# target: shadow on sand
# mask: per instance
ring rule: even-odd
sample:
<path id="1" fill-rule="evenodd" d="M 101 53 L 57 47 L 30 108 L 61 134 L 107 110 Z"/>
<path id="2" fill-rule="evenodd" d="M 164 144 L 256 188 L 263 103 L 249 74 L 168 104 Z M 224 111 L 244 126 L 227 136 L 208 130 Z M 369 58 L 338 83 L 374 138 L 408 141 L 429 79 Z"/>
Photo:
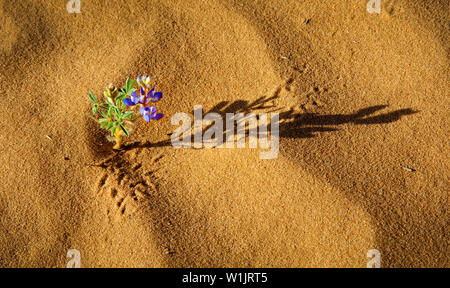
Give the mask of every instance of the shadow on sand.
<path id="1" fill-rule="evenodd" d="M 384 124 L 391 123 L 400 120 L 402 116 L 411 115 L 419 112 L 408 108 L 374 115 L 378 112 L 388 107 L 387 105 L 380 105 L 364 108 L 350 114 L 344 114 L 324 115 L 313 113 L 304 113 L 293 110 L 280 112 L 272 102 L 277 99 L 277 95 L 270 97 L 262 97 L 251 103 L 244 100 L 239 100 L 232 102 L 224 101 L 219 103 L 209 110 L 203 113 L 203 115 L 210 113 L 218 113 L 225 119 L 226 113 L 253 113 L 257 114 L 257 111 L 263 110 L 267 113 L 279 113 L 280 125 L 279 129 L 280 133 L 280 138 L 308 138 L 315 137 L 319 133 L 337 131 L 340 125 L 348 124 L 361 125 Z M 170 138 L 156 143 L 148 142 L 136 142 L 124 145 L 122 151 L 128 151 L 134 149 L 145 148 L 171 146 Z M 212 126 L 212 125 L 203 128 L 202 134 Z M 195 112 L 191 110 L 191 115 Z M 225 130 L 224 135 L 228 132 Z"/>

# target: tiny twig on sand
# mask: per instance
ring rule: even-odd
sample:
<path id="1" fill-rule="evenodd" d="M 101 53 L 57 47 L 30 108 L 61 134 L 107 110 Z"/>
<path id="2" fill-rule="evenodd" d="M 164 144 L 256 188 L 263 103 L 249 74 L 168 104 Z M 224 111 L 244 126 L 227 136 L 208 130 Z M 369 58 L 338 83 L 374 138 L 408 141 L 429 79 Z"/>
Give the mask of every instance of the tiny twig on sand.
<path id="1" fill-rule="evenodd" d="M 409 172 L 414 172 L 417 171 L 413 168 L 408 167 L 406 166 L 402 166 L 403 169 Z"/>

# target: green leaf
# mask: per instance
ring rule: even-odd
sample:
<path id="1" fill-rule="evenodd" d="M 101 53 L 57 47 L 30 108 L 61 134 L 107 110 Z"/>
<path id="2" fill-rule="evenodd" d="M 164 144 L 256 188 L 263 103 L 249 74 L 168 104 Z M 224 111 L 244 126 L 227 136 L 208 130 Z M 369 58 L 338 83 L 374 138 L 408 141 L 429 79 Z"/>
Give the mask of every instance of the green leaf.
<path id="1" fill-rule="evenodd" d="M 127 92 L 132 92 L 130 91 L 134 85 L 136 81 L 137 80 L 134 80 L 130 82 L 130 80 L 131 79 L 127 78 L 126 83 L 126 87 L 125 87 Z"/>
<path id="2" fill-rule="evenodd" d="M 114 107 L 115 106 L 110 106 L 108 110 L 107 116 L 110 117 L 112 114 Z"/>
<path id="3" fill-rule="evenodd" d="M 120 126 L 120 127 L 127 137 L 129 136 L 129 132 L 127 130 L 121 123 Z"/>
<path id="4" fill-rule="evenodd" d="M 130 82 L 129 89 L 127 90 L 131 90 L 135 84 L 136 82 L 136 80 L 134 80 Z"/>
<path id="5" fill-rule="evenodd" d="M 111 136 L 114 136 L 115 133 L 118 125 L 116 124 L 118 123 L 113 123 L 113 126 L 111 132 Z"/>
<path id="6" fill-rule="evenodd" d="M 107 122 L 107 125 L 106 130 L 109 130 L 113 127 L 114 123 L 115 122 Z"/>
<path id="7" fill-rule="evenodd" d="M 95 104 L 99 103 L 97 101 L 97 100 L 94 95 L 90 92 L 89 93 L 89 97 L 91 101 Z"/>
<path id="8" fill-rule="evenodd" d="M 121 111 L 116 107 L 114 105 L 113 110 L 117 118 L 120 118 L 122 115 Z"/>
<path id="9" fill-rule="evenodd" d="M 128 111 L 123 114 L 123 118 L 125 118 L 129 117 L 133 115 L 133 111 Z"/>
<path id="10" fill-rule="evenodd" d="M 92 110 L 93 114 L 96 115 L 98 111 L 98 104 L 94 104 Z"/>
<path id="11" fill-rule="evenodd" d="M 123 105 L 124 107 L 123 99 L 124 99 L 126 95 L 124 94 L 119 95 L 118 98 L 117 96 L 115 100 L 118 108 L 121 109 L 122 109 Z"/>

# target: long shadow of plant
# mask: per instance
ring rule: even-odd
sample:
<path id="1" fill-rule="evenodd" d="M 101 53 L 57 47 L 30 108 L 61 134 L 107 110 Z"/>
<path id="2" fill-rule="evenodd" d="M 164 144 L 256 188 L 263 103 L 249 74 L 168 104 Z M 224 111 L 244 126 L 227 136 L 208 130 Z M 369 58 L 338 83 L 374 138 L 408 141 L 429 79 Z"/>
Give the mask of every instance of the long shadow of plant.
<path id="1" fill-rule="evenodd" d="M 378 112 L 388 107 L 387 105 L 380 105 L 363 108 L 351 114 L 339 114 L 325 115 L 314 113 L 303 113 L 292 109 L 288 111 L 280 111 L 273 102 L 279 97 L 275 95 L 270 97 L 262 97 L 252 102 L 244 100 L 238 100 L 233 102 L 223 101 L 219 103 L 207 111 L 203 111 L 203 115 L 210 113 L 218 113 L 225 119 L 226 113 L 255 113 L 258 120 L 257 111 L 262 111 L 268 113 L 279 113 L 280 125 L 279 129 L 280 133 L 280 138 L 308 138 L 315 137 L 320 132 L 330 132 L 337 131 L 339 125 L 349 124 L 362 125 L 385 124 L 391 123 L 400 120 L 402 116 L 411 115 L 419 112 L 409 108 L 374 115 Z M 127 151 L 132 149 L 169 146 L 171 145 L 170 138 L 156 143 L 148 142 L 135 142 L 124 146 L 123 150 Z M 212 124 L 203 128 L 201 132 L 202 134 L 214 124 Z M 227 132 L 224 128 L 224 137 Z M 193 110 L 190 114 L 194 114 Z M 195 138 L 191 137 L 191 141 Z"/>
<path id="2" fill-rule="evenodd" d="M 361 109 L 354 113 L 350 114 L 321 115 L 314 113 L 305 113 L 299 114 L 292 111 L 285 112 L 280 114 L 280 119 L 293 119 L 293 121 L 280 126 L 280 137 L 289 138 L 307 138 L 314 137 L 316 132 L 329 132 L 338 130 L 336 126 L 347 124 L 363 125 L 380 124 L 385 124 L 394 122 L 400 120 L 402 116 L 414 114 L 419 112 L 408 108 L 385 113 L 377 115 L 373 114 L 388 107 L 387 105 L 378 105 Z"/>

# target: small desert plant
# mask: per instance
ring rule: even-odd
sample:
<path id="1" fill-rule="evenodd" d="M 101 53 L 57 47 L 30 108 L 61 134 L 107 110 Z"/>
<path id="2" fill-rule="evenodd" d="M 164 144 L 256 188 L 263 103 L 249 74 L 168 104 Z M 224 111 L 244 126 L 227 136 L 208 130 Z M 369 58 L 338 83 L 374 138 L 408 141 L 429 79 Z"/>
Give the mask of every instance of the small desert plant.
<path id="1" fill-rule="evenodd" d="M 135 122 L 138 118 L 133 111 L 133 107 L 140 107 L 139 111 L 147 123 L 153 120 L 160 120 L 164 115 L 157 112 L 156 106 L 151 106 L 150 104 L 157 102 L 162 98 L 162 92 L 156 92 L 154 87 L 150 89 L 150 76 L 140 76 L 135 80 L 131 81 L 127 78 L 124 88 L 118 89 L 111 84 L 104 90 L 105 102 L 99 103 L 96 97 L 90 91 L 89 97 L 93 104 L 92 113 L 91 118 L 100 124 L 100 127 L 110 132 L 110 136 L 107 136 L 108 140 L 115 142 L 114 149 L 121 149 L 122 136 L 128 136 Z M 138 85 L 140 94 L 138 96 L 134 87 L 136 81 Z"/>

